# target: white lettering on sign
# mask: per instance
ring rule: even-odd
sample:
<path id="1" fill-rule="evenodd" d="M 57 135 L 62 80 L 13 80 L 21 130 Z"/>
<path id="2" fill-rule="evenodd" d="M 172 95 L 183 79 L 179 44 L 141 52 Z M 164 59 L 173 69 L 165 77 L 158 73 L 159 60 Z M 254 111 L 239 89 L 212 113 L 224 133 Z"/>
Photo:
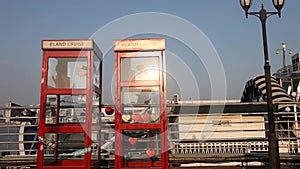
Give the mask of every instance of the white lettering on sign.
<path id="1" fill-rule="evenodd" d="M 93 47 L 93 41 L 91 40 L 45 40 L 44 42 L 43 40 L 42 47 L 44 49 L 84 49 L 82 48 L 92 49 Z"/>

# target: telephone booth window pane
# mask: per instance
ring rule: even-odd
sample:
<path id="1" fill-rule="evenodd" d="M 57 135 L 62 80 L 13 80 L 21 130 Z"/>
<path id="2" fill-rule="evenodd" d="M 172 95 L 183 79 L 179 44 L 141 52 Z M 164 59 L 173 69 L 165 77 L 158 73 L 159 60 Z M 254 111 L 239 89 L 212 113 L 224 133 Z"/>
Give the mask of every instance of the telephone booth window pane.
<path id="1" fill-rule="evenodd" d="M 96 143 L 99 143 L 100 135 L 99 137 L 100 133 L 100 128 L 101 130 L 100 124 L 101 126 L 100 119 L 100 115 L 99 98 L 100 100 L 99 94 L 98 94 L 95 92 L 93 92 L 93 98 L 92 115 L 92 141 Z"/>
<path id="2" fill-rule="evenodd" d="M 161 157 L 161 145 L 160 130 L 156 129 L 152 129 L 150 130 L 124 130 L 123 133 L 123 138 L 124 142 L 123 147 L 123 155 L 125 162 L 124 162 L 122 167 L 132 167 L 129 162 L 133 161 L 137 162 L 140 161 L 144 161 L 143 165 L 134 167 L 145 167 L 145 165 L 148 161 L 148 167 L 160 166 L 159 162 L 158 164 L 154 163 L 160 161 Z"/>
<path id="3" fill-rule="evenodd" d="M 87 64 L 87 59 L 85 58 L 49 58 L 48 63 L 48 75 L 47 88 L 86 88 Z"/>
<path id="4" fill-rule="evenodd" d="M 93 69 L 93 85 L 97 87 L 100 87 L 100 73 L 101 75 L 100 63 L 101 63 L 99 59 L 96 55 L 97 54 L 94 54 L 94 58 Z"/>
<path id="5" fill-rule="evenodd" d="M 61 158 L 65 158 L 69 156 L 69 158 L 79 158 L 86 153 L 75 153 L 85 148 L 84 145 L 84 133 L 59 133 L 58 137 L 59 137 L 58 147 L 59 157 Z M 70 153 L 71 155 L 71 156 L 69 155 Z"/>
<path id="6" fill-rule="evenodd" d="M 85 123 L 86 114 L 85 110 L 86 102 L 86 95 L 60 95 L 60 102 L 59 121 L 61 123 Z"/>
<path id="7" fill-rule="evenodd" d="M 128 58 L 127 57 L 121 58 L 121 81 L 132 81 L 151 80 L 159 80 L 159 57 L 153 57 L 155 56 L 151 57 L 144 57 L 140 58 L 136 57 Z"/>
<path id="8" fill-rule="evenodd" d="M 82 159 L 84 154 L 88 151 L 92 150 L 90 149 L 85 149 L 84 144 L 84 133 L 46 133 L 45 136 L 42 141 L 44 145 L 44 166 L 62 166 L 61 162 L 55 160 L 75 160 Z"/>
<path id="9" fill-rule="evenodd" d="M 39 140 L 43 143 L 44 146 L 43 151 L 44 149 L 44 164 L 45 166 L 50 165 L 49 163 L 54 161 L 55 159 L 55 155 L 54 155 L 56 151 L 55 152 L 56 144 L 54 144 L 58 142 L 56 142 L 57 136 L 57 134 L 55 133 L 45 133 L 45 134 L 44 138 L 40 138 Z"/>
<path id="10" fill-rule="evenodd" d="M 92 123 L 95 124 L 99 124 L 100 116 L 100 95 L 95 92 L 93 92 L 93 100 L 92 107 L 93 105 L 92 110 Z"/>
<path id="11" fill-rule="evenodd" d="M 45 124 L 56 124 L 56 118 L 57 118 L 56 116 L 57 112 L 56 114 L 57 108 L 57 96 L 55 95 L 47 95 L 46 104 L 47 105 L 46 112 L 46 119 Z"/>
<path id="12" fill-rule="evenodd" d="M 124 111 L 123 109 L 122 119 L 123 123 L 158 123 L 160 120 L 160 109 L 159 104 L 160 102 L 159 97 L 160 99 L 159 88 L 157 87 L 152 87 L 148 88 L 140 87 L 123 87 L 122 90 L 122 105 L 124 105 Z"/>

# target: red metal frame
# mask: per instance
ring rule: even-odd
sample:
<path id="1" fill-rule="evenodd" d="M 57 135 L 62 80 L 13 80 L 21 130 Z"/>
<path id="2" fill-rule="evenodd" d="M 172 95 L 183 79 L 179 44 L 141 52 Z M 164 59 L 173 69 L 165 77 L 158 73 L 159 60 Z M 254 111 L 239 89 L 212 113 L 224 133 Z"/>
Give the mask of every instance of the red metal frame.
<path id="1" fill-rule="evenodd" d="M 167 169 L 168 167 L 168 136 L 167 131 L 168 123 L 167 118 L 166 95 L 166 85 L 165 62 L 165 49 L 164 45 L 165 41 L 164 39 L 136 39 L 138 40 L 133 40 L 115 41 L 115 61 L 114 65 L 115 71 L 115 113 L 115 166 L 116 169 L 144 168 Z M 122 121 L 122 117 L 121 89 L 123 87 L 138 87 L 136 86 L 145 88 L 152 87 L 159 87 L 160 99 L 160 121 L 157 123 L 138 123 L 140 124 L 124 123 Z M 126 166 L 123 166 L 125 160 L 122 156 L 123 152 L 123 145 L 125 141 L 122 134 L 124 130 L 142 130 L 146 129 L 148 130 L 154 129 L 159 130 L 160 134 L 161 142 L 161 161 L 152 161 L 151 157 L 149 161 L 126 161 Z M 142 53 L 144 51 L 151 51 L 160 52 L 159 61 L 160 71 L 159 75 L 159 80 L 147 81 L 137 81 L 121 82 L 121 58 L 138 57 L 133 54 L 136 52 Z M 130 48 L 124 43 L 133 44 L 142 44 L 138 49 L 135 47 Z M 161 46 L 157 47 L 152 45 L 152 41 L 163 43 L 163 47 Z M 125 46 L 124 50 L 122 49 L 122 45 Z M 155 57 L 157 55 L 152 55 Z"/>
<path id="2" fill-rule="evenodd" d="M 60 133 L 84 133 L 84 147 L 90 147 L 92 144 L 91 136 L 92 130 L 92 116 L 93 92 L 99 93 L 99 110 L 101 107 L 101 101 L 102 95 L 101 91 L 102 85 L 102 55 L 100 51 L 97 47 L 92 40 L 46 40 L 42 42 L 43 55 L 42 74 L 41 92 L 40 101 L 40 114 L 39 131 L 38 133 L 40 137 L 44 138 L 46 133 L 56 133 L 56 136 Z M 82 89 L 70 88 L 47 88 L 48 60 L 50 58 L 87 58 L 87 63 L 86 88 Z M 80 94 L 86 95 L 86 103 L 85 107 L 86 111 L 86 115 L 85 124 L 60 124 L 59 121 L 58 114 L 60 108 L 58 104 L 56 110 L 56 124 L 45 124 L 46 116 L 46 107 L 47 95 L 57 95 L 57 103 L 61 102 L 60 101 L 60 95 L 75 95 Z M 94 161 L 91 160 L 91 152 L 85 153 L 83 160 L 62 160 L 58 159 L 58 146 L 55 146 L 54 152 L 54 161 L 53 165 L 44 165 L 44 147 L 43 143 L 39 141 L 38 146 L 37 169 L 48 168 L 90 168 L 94 167 L 99 168 L 99 166 L 92 166 L 97 163 L 101 164 L 100 163 L 100 143 L 98 147 L 99 149 L 98 160 Z M 100 82 L 99 86 L 93 86 L 93 69 L 94 56 L 95 51 L 100 61 Z M 81 46 L 69 46 L 57 48 L 51 48 L 51 46 L 47 48 L 43 43 L 52 42 L 70 43 L 70 44 L 79 41 L 83 43 L 85 42 L 93 45 L 91 47 Z M 56 137 L 55 145 L 58 145 L 58 137 Z M 100 126 L 99 133 L 100 133 L 101 128 Z"/>

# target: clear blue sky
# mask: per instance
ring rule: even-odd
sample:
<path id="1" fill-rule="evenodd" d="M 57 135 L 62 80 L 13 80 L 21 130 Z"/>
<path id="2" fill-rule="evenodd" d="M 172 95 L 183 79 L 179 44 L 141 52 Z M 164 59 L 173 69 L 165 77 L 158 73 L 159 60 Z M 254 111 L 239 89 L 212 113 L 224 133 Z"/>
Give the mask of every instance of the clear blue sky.
<path id="1" fill-rule="evenodd" d="M 158 0 L 146 1 L 102 1 L 98 0 L 90 1 L 70 0 L 63 1 L 59 0 L 39 1 L 28 0 L 24 1 L 4 1 L 0 2 L 0 18 L 1 22 L 0 41 L 0 106 L 11 100 L 23 105 L 38 104 L 40 91 L 42 54 L 41 47 L 41 39 L 87 39 L 104 26 L 119 18 L 132 14 L 146 12 L 166 13 L 179 17 L 194 25 L 206 35 L 216 50 L 223 65 L 226 81 L 219 86 L 226 86 L 227 91 L 226 98 L 231 99 L 240 99 L 245 82 L 253 76 L 263 73 L 263 57 L 261 27 L 259 20 L 251 15 L 247 20 L 238 0 L 196 0 L 182 1 L 176 0 L 162 1 Z M 176 71 L 180 63 L 174 61 L 171 57 L 167 58 L 167 70 L 171 75 L 176 73 L 176 78 L 171 76 L 167 82 L 169 100 L 175 92 L 185 92 L 184 99 L 209 99 L 211 94 L 209 78 L 213 78 L 207 72 L 205 64 L 200 61 L 194 62 L 190 56 L 195 55 L 186 45 L 173 38 L 167 37 L 167 50 L 175 54 L 187 65 L 196 79 L 196 83 L 190 86 L 190 80 L 184 74 Z M 267 24 L 270 60 L 273 73 L 282 66 L 282 55 L 275 55 L 275 50 L 281 47 L 282 40 L 287 42 L 287 47 L 292 49 L 294 53 L 300 52 L 300 36 L 299 29 L 300 25 L 299 0 L 287 0 L 282 12 L 282 17 L 273 16 L 269 18 Z M 104 56 L 104 100 L 109 103 L 111 99 L 111 83 L 113 56 L 111 51 Z M 267 10 L 275 10 L 270 0 L 254 0 L 250 11 L 258 11 L 263 1 Z M 167 22 L 153 26 L 157 28 L 166 28 L 182 32 L 187 35 L 192 33 L 183 31 L 180 26 L 169 28 Z M 161 35 L 153 35 L 137 35 L 134 37 L 165 37 Z M 130 25 L 122 28 L 116 28 L 112 31 L 120 29 L 131 29 Z M 134 24 L 140 24 L 147 22 L 146 18 L 143 22 L 138 21 Z M 290 64 L 290 54 L 285 61 Z M 200 95 L 193 95 L 194 91 L 199 91 Z M 184 86 L 176 86 L 177 83 Z M 215 69 L 220 69 L 216 65 Z"/>

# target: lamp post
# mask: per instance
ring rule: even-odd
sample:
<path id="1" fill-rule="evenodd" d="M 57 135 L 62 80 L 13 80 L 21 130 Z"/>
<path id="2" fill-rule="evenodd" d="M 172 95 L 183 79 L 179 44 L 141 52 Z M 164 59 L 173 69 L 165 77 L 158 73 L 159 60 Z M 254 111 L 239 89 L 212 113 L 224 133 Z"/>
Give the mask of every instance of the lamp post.
<path id="1" fill-rule="evenodd" d="M 268 52 L 266 26 L 266 21 L 269 16 L 273 15 L 278 14 L 279 18 L 281 15 L 281 10 L 284 4 L 284 0 L 273 0 L 273 4 L 274 6 L 277 10 L 277 12 L 267 12 L 264 8 L 263 3 L 259 12 L 248 12 L 252 2 L 252 0 L 240 0 L 240 3 L 245 12 L 246 16 L 247 19 L 249 14 L 257 17 L 260 19 L 262 27 L 263 44 L 264 52 L 264 62 L 265 60 L 264 66 L 265 74 L 266 88 L 267 102 L 268 118 L 269 136 L 268 134 L 269 149 L 268 153 L 269 157 L 269 168 L 276 169 L 280 169 L 280 164 L 279 151 L 278 140 L 276 136 L 275 129 L 275 118 L 273 110 L 272 92 L 271 85 L 271 81 L 270 66 Z"/>
<path id="2" fill-rule="evenodd" d="M 287 49 L 286 46 L 286 42 L 282 42 L 282 49 L 278 49 L 276 50 L 276 54 L 277 54 L 281 53 L 279 52 L 282 51 L 283 59 L 283 64 L 282 73 L 285 73 L 287 71 L 286 67 L 285 58 L 286 54 L 284 53 L 288 50 L 289 54 L 292 54 L 292 50 L 290 49 Z"/>

